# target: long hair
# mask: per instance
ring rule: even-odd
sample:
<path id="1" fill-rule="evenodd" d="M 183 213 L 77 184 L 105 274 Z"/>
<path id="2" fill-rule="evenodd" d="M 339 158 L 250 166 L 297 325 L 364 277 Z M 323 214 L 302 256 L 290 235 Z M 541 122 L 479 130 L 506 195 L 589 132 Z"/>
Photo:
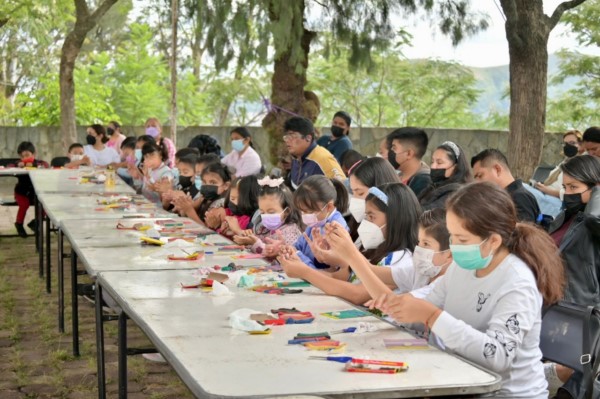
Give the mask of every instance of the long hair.
<path id="1" fill-rule="evenodd" d="M 272 195 L 277 197 L 280 205 L 284 210 L 287 208 L 285 219 L 283 220 L 284 225 L 291 224 L 296 224 L 303 231 L 305 226 L 304 227 L 300 212 L 294 205 L 293 200 L 293 195 L 290 189 L 284 184 L 282 184 L 276 187 L 271 187 L 267 185 L 261 187 L 258 197 L 259 198 Z"/>
<path id="2" fill-rule="evenodd" d="M 449 144 L 443 143 L 436 148 L 436 150 L 440 149 L 446 152 L 448 157 L 455 165 L 452 175 L 437 187 L 453 183 L 465 184 L 470 182 L 473 180 L 470 166 L 463 148 L 457 144 L 455 144 L 459 150 L 459 154 L 457 157 L 453 148 Z"/>
<path id="3" fill-rule="evenodd" d="M 517 256 L 527 264 L 535 276 L 538 288 L 542 295 L 546 305 L 552 304 L 562 299 L 565 281 L 564 268 L 559 251 L 551 237 L 544 231 L 532 224 L 517 222 L 517 216 L 514 204 L 510 196 L 505 190 L 487 182 L 469 184 L 461 188 L 452 195 L 446 203 L 447 211 L 453 213 L 462 220 L 465 228 L 471 233 L 484 239 L 496 232 L 502 239 L 502 243 L 509 251 Z"/>
<path id="4" fill-rule="evenodd" d="M 313 175 L 304 180 L 294 193 L 293 198 L 294 204 L 298 209 L 317 210 L 321 208 L 331 200 L 339 212 L 343 214 L 347 211 L 349 202 L 347 190 L 342 182 L 336 179 L 330 179 L 322 175 Z"/>
<path id="5" fill-rule="evenodd" d="M 240 215 L 245 215 L 252 217 L 258 208 L 258 195 L 260 188 L 258 184 L 257 177 L 253 175 L 249 175 L 244 177 L 238 178 L 233 181 L 225 199 L 224 207 L 228 208 L 230 201 L 230 192 L 232 187 L 237 187 L 238 191 L 238 202 L 237 207 Z"/>
<path id="6" fill-rule="evenodd" d="M 563 173 L 582 183 L 586 184 L 588 187 L 592 187 L 600 183 L 600 159 L 594 156 L 588 155 L 582 155 L 571 158 L 561 165 L 561 169 Z"/>
<path id="7" fill-rule="evenodd" d="M 385 237 L 385 241 L 375 249 L 366 251 L 363 253 L 371 262 L 375 264 L 392 252 L 402 250 L 406 250 L 413 251 L 418 242 L 418 222 L 421 211 L 421 207 L 417 199 L 412 190 L 402 183 L 381 184 L 378 188 L 388 196 L 388 205 L 371 193 L 366 197 L 366 201 L 371 203 L 377 207 L 380 211 L 385 213 L 386 218 Z"/>

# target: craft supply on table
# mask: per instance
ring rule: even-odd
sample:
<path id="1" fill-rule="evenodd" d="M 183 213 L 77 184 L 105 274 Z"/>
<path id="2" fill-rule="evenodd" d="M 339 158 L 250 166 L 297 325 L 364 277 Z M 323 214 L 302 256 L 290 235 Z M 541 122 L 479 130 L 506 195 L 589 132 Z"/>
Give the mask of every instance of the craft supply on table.
<path id="1" fill-rule="evenodd" d="M 253 291 L 268 294 L 282 295 L 285 294 L 296 294 L 301 293 L 304 291 L 302 289 L 280 288 L 271 286 L 263 285 L 261 286 L 255 286 L 251 288 Z"/>
<path id="2" fill-rule="evenodd" d="M 426 339 L 419 338 L 395 339 L 391 338 L 384 338 L 384 344 L 387 349 L 428 349 L 430 348 Z"/>
<path id="3" fill-rule="evenodd" d="M 408 370 L 408 366 L 405 362 L 384 361 L 354 358 L 345 364 L 345 370 L 348 372 L 372 373 L 385 374 L 396 374 Z"/>
<path id="4" fill-rule="evenodd" d="M 357 318 L 362 317 L 369 316 L 370 314 L 361 310 L 355 309 L 347 309 L 349 310 L 336 311 L 321 313 L 322 316 L 328 317 L 334 319 L 342 319 Z"/>
<path id="5" fill-rule="evenodd" d="M 309 287 L 312 285 L 311 284 L 305 281 L 280 281 L 282 282 L 277 282 L 273 283 L 273 286 L 278 287 L 305 287 Z"/>
<path id="6" fill-rule="evenodd" d="M 339 341 L 331 340 L 321 340 L 317 341 L 312 341 L 301 343 L 307 350 L 328 351 L 340 351 L 345 348 L 346 344 Z"/>
<path id="7" fill-rule="evenodd" d="M 205 255 L 201 252 L 192 252 L 194 253 L 189 253 L 185 256 L 168 255 L 168 260 L 175 261 L 194 261 L 202 259 Z"/>
<path id="8" fill-rule="evenodd" d="M 140 237 L 140 242 L 141 240 L 142 244 L 150 245 L 161 246 L 165 244 L 164 242 L 159 239 L 152 238 L 147 236 L 144 236 Z"/>

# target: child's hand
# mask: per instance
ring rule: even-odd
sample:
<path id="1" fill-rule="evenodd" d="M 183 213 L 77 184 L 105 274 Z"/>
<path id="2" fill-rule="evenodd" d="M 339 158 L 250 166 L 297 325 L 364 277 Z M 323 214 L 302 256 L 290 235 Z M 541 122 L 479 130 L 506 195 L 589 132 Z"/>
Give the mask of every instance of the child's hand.
<path id="1" fill-rule="evenodd" d="M 310 247 L 315 257 L 320 262 L 332 266 L 341 266 L 348 263 L 345 256 L 342 255 L 346 253 L 332 248 L 325 237 L 321 234 L 320 229 L 312 229 L 312 240 L 305 232 L 304 235 L 305 239 Z"/>
<path id="2" fill-rule="evenodd" d="M 300 259 L 296 254 L 294 248 L 294 253 L 290 254 L 288 251 L 286 255 L 281 255 L 277 258 L 283 269 L 286 274 L 290 277 L 305 278 L 306 274 L 311 270 L 310 267 L 303 263 Z"/>
<path id="3" fill-rule="evenodd" d="M 253 235 L 245 235 L 241 234 L 243 235 L 234 235 L 233 240 L 236 244 L 241 245 L 253 245 L 257 242 L 257 237 Z"/>
<path id="4" fill-rule="evenodd" d="M 237 217 L 233 216 L 225 216 L 225 220 L 228 226 L 229 230 L 235 234 L 238 235 L 243 231 L 240 226 Z"/>
<path id="5" fill-rule="evenodd" d="M 416 298 L 410 294 L 394 295 L 396 294 L 388 294 L 374 300 L 369 301 L 366 306 L 379 309 L 390 316 L 397 321 L 407 323 L 425 323 L 428 321 L 433 322 L 432 318 L 438 319 L 436 315 L 434 318 L 435 313 L 441 313 L 439 308 L 427 301 Z"/>
<path id="6" fill-rule="evenodd" d="M 327 242 L 333 251 L 342 254 L 347 254 L 352 253 L 357 249 L 352 240 L 352 239 L 346 229 L 336 222 L 331 223 L 326 225 L 325 230 Z"/>
<path id="7" fill-rule="evenodd" d="M 182 196 L 178 196 L 174 198 L 172 202 L 175 207 L 175 209 L 179 211 L 183 214 L 187 214 L 193 211 L 194 210 L 193 205 L 193 201 L 189 195 L 186 195 Z"/>
<path id="8" fill-rule="evenodd" d="M 208 227 L 216 230 L 221 226 L 224 220 L 225 216 L 225 212 L 224 208 L 214 208 L 208 210 L 205 215 L 205 222 Z"/>
<path id="9" fill-rule="evenodd" d="M 153 185 L 154 189 L 154 191 L 158 192 L 160 194 L 166 193 L 166 192 L 171 190 L 172 192 L 172 186 L 171 181 L 166 178 L 162 178 L 161 180 Z"/>
<path id="10" fill-rule="evenodd" d="M 265 240 L 266 247 L 265 245 L 264 253 L 266 257 L 274 257 L 276 256 L 280 253 L 280 249 L 285 245 L 285 241 L 276 239 L 270 237 L 266 237 Z M 280 236 L 282 234 L 278 231 L 276 231 L 276 236 Z"/>
<path id="11" fill-rule="evenodd" d="M 20 168 L 26 167 L 24 166 L 26 165 L 22 162 L 20 162 L 16 165 Z"/>

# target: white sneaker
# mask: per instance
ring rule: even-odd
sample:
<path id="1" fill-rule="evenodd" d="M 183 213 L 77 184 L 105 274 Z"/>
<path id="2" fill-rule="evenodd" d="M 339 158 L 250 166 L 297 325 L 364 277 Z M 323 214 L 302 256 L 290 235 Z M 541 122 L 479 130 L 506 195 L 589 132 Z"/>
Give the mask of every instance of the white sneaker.
<path id="1" fill-rule="evenodd" d="M 166 363 L 166 361 L 163 356 L 159 353 L 146 353 L 142 355 L 146 360 L 147 360 L 155 362 Z"/>

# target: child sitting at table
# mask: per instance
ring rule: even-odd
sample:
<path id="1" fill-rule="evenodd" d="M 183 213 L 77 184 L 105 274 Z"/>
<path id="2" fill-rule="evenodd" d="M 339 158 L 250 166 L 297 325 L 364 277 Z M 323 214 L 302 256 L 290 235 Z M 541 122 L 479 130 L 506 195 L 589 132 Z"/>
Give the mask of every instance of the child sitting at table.
<path id="1" fill-rule="evenodd" d="M 258 194 L 260 187 L 258 184 L 256 176 L 251 175 L 235 179 L 232 184 L 224 203 L 224 207 L 210 210 L 207 214 L 207 218 L 212 218 L 214 216 L 220 219 L 221 225 L 216 231 L 228 237 L 232 237 L 237 234 L 241 234 L 246 229 L 252 227 L 251 220 L 258 208 Z"/>
<path id="2" fill-rule="evenodd" d="M 162 196 L 163 208 L 166 210 L 172 210 L 174 207 L 173 202 L 176 197 L 181 196 L 188 196 L 193 199 L 199 198 L 199 189 L 197 189 L 194 183 L 195 171 L 195 167 L 197 156 L 193 153 L 183 156 L 178 151 L 178 155 L 175 156 L 177 168 L 174 169 L 176 178 L 174 179 L 175 185 L 174 189 L 169 190 L 163 193 Z"/>
<path id="3" fill-rule="evenodd" d="M 35 192 L 29 175 L 25 174 L 16 176 L 18 180 L 14 190 L 14 198 L 18 205 L 18 209 L 15 223 L 15 227 L 20 237 L 26 238 L 28 235 L 23 226 L 27 211 L 35 199 Z M 48 162 L 42 161 L 35 158 L 36 152 L 35 146 L 30 142 L 26 141 L 20 143 L 17 149 L 20 159 L 17 165 L 11 165 L 21 168 L 25 167 L 42 168 L 49 168 Z M 36 233 L 37 231 L 37 220 L 33 219 L 27 226 Z"/>
<path id="4" fill-rule="evenodd" d="M 141 193 L 149 200 L 155 203 L 161 203 L 160 195 L 154 188 L 154 186 L 157 182 L 165 180 L 171 181 L 174 178 L 170 168 L 165 163 L 167 159 L 167 155 L 165 149 L 160 147 L 155 143 L 147 143 L 142 147 L 143 165 L 143 180 Z"/>
<path id="5" fill-rule="evenodd" d="M 342 215 L 347 211 L 349 199 L 347 191 L 343 182 L 336 179 L 330 179 L 322 175 L 313 175 L 304 180 L 294 193 L 293 198 L 294 205 L 302 214 L 302 221 L 306 228 L 304 235 L 299 238 L 295 245 L 298 255 L 304 264 L 317 269 L 326 269 L 337 265 L 332 265 L 326 264 L 317 259 L 308 243 L 314 234 L 319 234 L 326 223 L 330 223 L 334 221 L 338 222 L 343 228 L 347 229 L 347 225 Z"/>
<path id="6" fill-rule="evenodd" d="M 82 165 L 90 165 L 90 160 L 88 156 L 84 154 L 84 148 L 82 144 L 78 143 L 74 143 L 69 146 L 67 155 L 70 161 L 63 167 L 70 169 L 74 169 L 78 168 Z"/>
<path id="7" fill-rule="evenodd" d="M 220 163 L 210 163 L 204 169 L 201 174 L 202 184 L 200 190 L 201 200 L 197 209 L 194 205 L 194 201 L 188 196 L 182 196 L 174 200 L 175 210 L 179 211 L 182 216 L 186 216 L 195 221 L 204 224 L 213 229 L 219 228 L 221 224 L 220 218 L 207 218 L 207 210 L 215 208 L 223 208 L 226 194 L 231 185 L 232 177 L 228 169 Z"/>
<path id="8" fill-rule="evenodd" d="M 328 294 L 338 296 L 356 304 L 362 304 L 372 298 L 377 298 L 383 293 L 391 292 L 392 288 L 400 292 L 408 292 L 429 285 L 431 272 L 417 273 L 413 265 L 412 255 L 416 247 L 418 236 L 418 220 L 421 209 L 416 197 L 408 187 L 401 183 L 392 183 L 370 188 L 365 205 L 366 209 L 365 216 L 358 229 L 364 251 L 360 252 L 343 226 L 333 223 L 325 227 L 326 234 L 322 236 L 318 233 L 307 241 L 318 259 L 320 251 L 330 252 L 328 259 L 337 259 L 335 265 L 341 269 L 336 273 L 329 275 L 310 268 L 301 262 L 293 249 L 286 248 L 280 258 L 281 265 L 289 276 L 305 279 Z M 347 271 L 353 271 L 361 278 L 360 283 L 351 275 Z M 444 260 L 444 265 L 450 264 Z M 342 275 L 347 281 L 342 281 Z"/>
<path id="9" fill-rule="evenodd" d="M 302 235 L 303 227 L 300 213 L 294 206 L 290 189 L 284 183 L 284 178 L 273 179 L 269 177 L 257 180 L 261 190 L 258 195 L 258 203 L 260 214 L 260 222 L 255 225 L 253 229 L 246 230 L 233 237 L 234 242 L 240 245 L 250 245 L 252 251 L 270 258 L 277 256 L 280 245 L 289 245 L 293 246 Z"/>

